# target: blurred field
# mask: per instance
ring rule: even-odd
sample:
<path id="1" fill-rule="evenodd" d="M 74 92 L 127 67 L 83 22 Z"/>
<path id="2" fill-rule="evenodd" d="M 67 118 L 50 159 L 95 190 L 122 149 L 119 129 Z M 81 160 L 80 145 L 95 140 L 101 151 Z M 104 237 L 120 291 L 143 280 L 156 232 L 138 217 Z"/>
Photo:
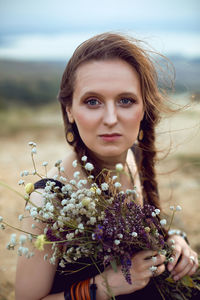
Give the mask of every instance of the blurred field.
<path id="1" fill-rule="evenodd" d="M 163 160 L 158 164 L 158 168 L 160 187 L 160 193 L 163 205 L 167 213 L 170 204 L 178 204 L 182 206 L 183 210 L 176 219 L 176 226 L 186 231 L 192 246 L 200 253 L 200 233 L 199 229 L 200 195 L 200 103 L 195 103 L 185 110 L 169 119 L 164 120 L 158 128 L 158 148 L 161 150 L 160 155 L 162 157 L 167 153 L 166 148 L 172 148 L 167 158 Z M 16 185 L 20 177 L 19 175 L 21 170 L 32 170 L 32 165 L 27 144 L 30 140 L 36 142 L 38 145 L 37 163 L 40 169 L 43 161 L 49 161 L 50 168 L 57 159 L 62 159 L 68 148 L 65 142 L 61 116 L 58 106 L 53 105 L 48 107 L 44 107 L 40 109 L 16 109 L 2 113 L 0 113 L 0 120 L 2 125 L 0 131 L 0 179 L 19 190 L 23 190 Z M 14 300 L 14 280 L 15 274 L 16 256 L 14 252 L 10 252 L 4 248 L 13 230 L 7 229 L 6 232 L 0 232 L 0 300 Z M 23 213 L 24 205 L 23 200 L 12 192 L 0 187 L 0 215 L 12 225 L 19 226 L 18 215 Z M 182 96 L 176 96 L 178 102 Z M 27 178 L 27 182 L 33 179 Z"/>

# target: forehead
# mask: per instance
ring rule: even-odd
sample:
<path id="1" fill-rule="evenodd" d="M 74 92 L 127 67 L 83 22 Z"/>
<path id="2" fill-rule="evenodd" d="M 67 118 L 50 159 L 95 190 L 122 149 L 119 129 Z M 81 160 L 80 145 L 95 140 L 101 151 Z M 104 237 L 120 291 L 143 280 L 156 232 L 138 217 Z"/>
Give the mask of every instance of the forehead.
<path id="1" fill-rule="evenodd" d="M 74 93 L 80 92 L 83 93 L 89 90 L 93 89 L 102 90 L 100 89 L 110 90 L 114 89 L 116 90 L 126 89 L 124 90 L 130 89 L 130 92 L 140 93 L 140 83 L 139 76 L 136 70 L 131 65 L 124 61 L 120 59 L 112 59 L 110 60 L 93 60 L 85 63 L 79 66 L 76 72 L 74 89 Z"/>

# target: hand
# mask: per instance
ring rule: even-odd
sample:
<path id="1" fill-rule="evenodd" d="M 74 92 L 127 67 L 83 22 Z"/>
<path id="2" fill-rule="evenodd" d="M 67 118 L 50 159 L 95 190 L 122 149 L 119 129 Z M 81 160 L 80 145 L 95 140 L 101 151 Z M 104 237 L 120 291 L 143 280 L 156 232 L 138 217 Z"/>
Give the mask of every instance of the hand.
<path id="1" fill-rule="evenodd" d="M 172 275 L 174 280 L 176 281 L 187 275 L 191 276 L 195 273 L 198 267 L 198 256 L 196 252 L 194 252 L 186 242 L 183 237 L 177 235 L 173 235 L 168 238 L 168 243 L 170 243 L 170 240 L 174 240 L 175 244 L 173 245 L 175 246 L 174 253 L 173 258 L 174 256 L 174 260 L 172 263 L 168 263 L 167 269 L 170 271 Z"/>
<path id="2" fill-rule="evenodd" d="M 150 250 L 143 250 L 134 255 L 132 259 L 132 265 L 130 271 L 132 284 L 128 284 L 121 271 L 121 266 L 118 267 L 118 271 L 114 272 L 112 268 L 110 267 L 103 272 L 103 276 L 107 277 L 108 284 L 112 291 L 115 296 L 124 294 L 128 294 L 132 293 L 137 290 L 144 288 L 148 283 L 151 277 L 160 275 L 165 269 L 164 260 L 165 262 L 166 257 L 162 255 L 157 254 L 157 252 Z M 96 281 L 99 289 L 99 284 L 103 288 L 104 286 L 104 296 L 106 292 L 105 283 L 100 275 L 96 275 Z M 149 269 L 153 266 L 156 266 L 157 268 L 155 272 L 153 272 Z M 96 299 L 107 299 L 100 296 Z M 156 258 L 152 259 L 153 255 Z"/>

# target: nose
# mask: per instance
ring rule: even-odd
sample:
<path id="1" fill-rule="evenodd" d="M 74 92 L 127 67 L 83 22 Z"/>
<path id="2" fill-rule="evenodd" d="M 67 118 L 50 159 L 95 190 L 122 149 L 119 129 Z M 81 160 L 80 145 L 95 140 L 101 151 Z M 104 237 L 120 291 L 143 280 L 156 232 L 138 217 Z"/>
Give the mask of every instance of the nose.
<path id="1" fill-rule="evenodd" d="M 103 120 L 104 124 L 104 125 L 111 126 L 115 125 L 117 122 L 117 109 L 114 103 L 112 102 L 108 103 L 107 104 L 105 107 Z"/>

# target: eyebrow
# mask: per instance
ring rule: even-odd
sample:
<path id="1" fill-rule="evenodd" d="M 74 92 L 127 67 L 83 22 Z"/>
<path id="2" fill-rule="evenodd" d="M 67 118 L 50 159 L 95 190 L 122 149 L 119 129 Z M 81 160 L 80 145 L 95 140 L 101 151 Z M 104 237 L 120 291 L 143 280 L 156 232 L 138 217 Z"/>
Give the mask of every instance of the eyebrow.
<path id="1" fill-rule="evenodd" d="M 90 96 L 94 96 L 102 98 L 102 95 L 101 94 L 94 91 L 89 91 L 85 92 L 81 97 L 81 101 L 82 100 Z M 122 97 L 132 97 L 137 100 L 138 100 L 139 97 L 133 92 L 123 92 L 121 93 L 116 95 L 116 98 L 124 96 Z"/>

